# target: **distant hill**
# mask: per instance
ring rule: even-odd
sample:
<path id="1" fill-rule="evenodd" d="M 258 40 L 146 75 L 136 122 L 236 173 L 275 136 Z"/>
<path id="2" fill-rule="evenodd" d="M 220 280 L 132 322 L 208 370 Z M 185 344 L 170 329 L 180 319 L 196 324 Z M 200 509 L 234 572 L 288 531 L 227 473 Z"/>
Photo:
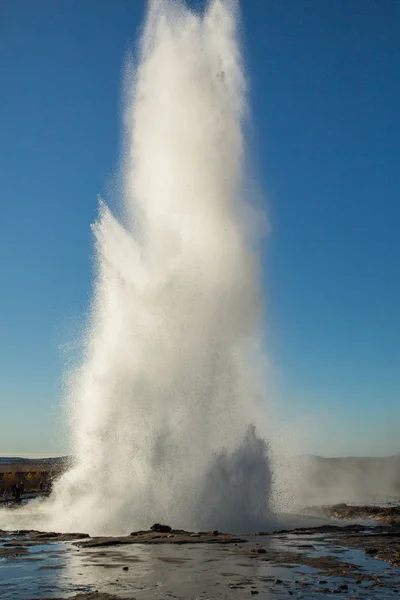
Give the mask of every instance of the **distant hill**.
<path id="1" fill-rule="evenodd" d="M 13 464 L 17 463 L 20 464 L 32 464 L 47 463 L 45 464 L 52 463 L 63 463 L 69 460 L 69 457 L 66 456 L 64 457 L 35 458 L 13 457 L 0 457 L 0 465 Z"/>
<path id="2" fill-rule="evenodd" d="M 0 457 L 0 474 L 7 473 L 27 473 L 44 472 L 61 473 L 66 469 L 70 461 L 69 457 L 30 458 L 18 457 Z"/>

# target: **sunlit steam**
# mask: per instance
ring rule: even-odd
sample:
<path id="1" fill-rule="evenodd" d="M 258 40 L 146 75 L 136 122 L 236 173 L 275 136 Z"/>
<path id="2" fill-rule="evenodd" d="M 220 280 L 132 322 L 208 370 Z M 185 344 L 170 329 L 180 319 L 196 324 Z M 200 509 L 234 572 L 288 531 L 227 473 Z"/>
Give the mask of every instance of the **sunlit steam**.
<path id="1" fill-rule="evenodd" d="M 243 126 L 247 111 L 245 82 L 237 32 L 237 8 L 235 2 L 212 0 L 203 15 L 195 14 L 179 1 L 150 1 L 137 69 L 128 81 L 130 102 L 126 109 L 127 143 L 125 151 L 124 219 L 119 222 L 102 201 L 94 231 L 97 261 L 97 274 L 83 362 L 72 380 L 69 399 L 75 464 L 59 480 L 49 501 L 8 517 L 8 524 L 28 520 L 35 511 L 44 527 L 66 531 L 85 531 L 91 533 L 126 533 L 158 521 L 185 527 L 213 527 L 242 530 L 265 527 L 268 518 L 269 470 L 266 445 L 251 424 L 259 422 L 260 387 L 256 370 L 260 325 L 260 298 L 258 282 L 258 262 L 247 221 Z"/>

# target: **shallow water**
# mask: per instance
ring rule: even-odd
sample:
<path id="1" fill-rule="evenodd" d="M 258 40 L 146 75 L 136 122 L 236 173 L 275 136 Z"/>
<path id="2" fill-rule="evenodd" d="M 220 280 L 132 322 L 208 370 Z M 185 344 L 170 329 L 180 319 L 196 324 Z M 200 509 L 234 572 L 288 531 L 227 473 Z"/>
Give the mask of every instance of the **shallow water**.
<path id="1" fill-rule="evenodd" d="M 366 557 L 362 551 L 344 548 L 335 543 L 331 544 L 319 536 L 283 534 L 270 536 L 248 537 L 248 542 L 234 546 L 222 545 L 128 545 L 94 548 L 79 548 L 70 542 L 27 545 L 25 555 L 0 558 L 0 597 L 4 600 L 20 600 L 44 598 L 67 598 L 81 592 L 108 592 L 122 598 L 137 598 L 137 600 L 194 598 L 221 599 L 241 598 L 254 594 L 261 598 L 295 598 L 312 599 L 325 598 L 335 591 L 335 596 L 341 584 L 349 587 L 341 592 L 350 598 L 382 599 L 398 597 L 397 591 L 392 585 L 399 570 L 384 562 Z M 333 556 L 339 560 L 357 565 L 361 573 L 377 574 L 381 582 L 376 588 L 368 581 L 357 583 L 349 577 L 328 577 L 318 569 L 299 564 L 289 565 L 276 565 L 249 555 L 248 551 L 260 546 L 267 551 L 266 557 L 275 552 L 305 553 L 309 556 Z M 0 549 L 6 543 L 4 537 Z"/>

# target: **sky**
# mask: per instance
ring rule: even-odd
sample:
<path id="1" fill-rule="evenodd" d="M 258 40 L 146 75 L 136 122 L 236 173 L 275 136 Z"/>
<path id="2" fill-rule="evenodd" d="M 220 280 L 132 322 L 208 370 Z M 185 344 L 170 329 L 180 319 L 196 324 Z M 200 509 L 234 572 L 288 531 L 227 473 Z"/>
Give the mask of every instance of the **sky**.
<path id="1" fill-rule="evenodd" d="M 400 3 L 396 0 L 247 0 L 242 2 L 242 29 L 245 61 L 250 84 L 251 123 L 248 147 L 271 231 L 262 246 L 262 289 L 266 309 L 263 333 L 271 366 L 271 389 L 281 419 L 307 431 L 301 451 L 325 455 L 386 455 L 400 452 L 400 236 L 400 168 L 400 114 L 398 109 L 400 42 Z M 96 218 L 98 194 L 112 201 L 121 148 L 122 74 L 126 53 L 134 48 L 143 21 L 145 2 L 141 0 L 35 0 L 2 0 L 0 7 L 0 170 L 1 190 L 0 253 L 0 455 L 43 455 L 64 453 L 63 374 L 74 362 L 91 293 L 93 255 L 90 225 Z M 202 7 L 201 0 L 187 3 Z"/>

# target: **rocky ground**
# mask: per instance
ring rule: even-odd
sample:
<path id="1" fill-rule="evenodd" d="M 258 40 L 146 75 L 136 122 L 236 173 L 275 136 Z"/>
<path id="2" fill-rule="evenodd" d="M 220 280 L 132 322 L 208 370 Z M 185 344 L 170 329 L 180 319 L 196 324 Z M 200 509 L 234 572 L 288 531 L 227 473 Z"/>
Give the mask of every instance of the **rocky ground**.
<path id="1" fill-rule="evenodd" d="M 255 534 L 259 535 L 269 535 L 277 539 L 281 537 L 287 539 L 289 535 L 292 539 L 291 546 L 303 550 L 316 548 L 314 542 L 324 546 L 329 552 L 330 547 L 353 548 L 363 552 L 366 556 L 387 562 L 393 566 L 400 567 L 400 527 L 376 527 L 372 528 L 360 525 L 349 525 L 344 527 L 329 525 L 312 528 L 300 528 L 288 531 L 275 532 L 271 534 Z M 323 573 L 330 575 L 344 575 L 358 579 L 359 575 L 354 571 L 354 566 L 349 563 L 344 564 L 334 558 L 325 556 L 309 557 L 306 552 L 294 556 L 286 551 L 265 552 L 261 547 L 249 549 L 249 554 L 261 554 L 258 559 L 271 561 L 277 564 L 303 564 L 313 567 L 320 568 Z M 302 537 L 300 542 L 296 545 L 296 536 Z M 370 578 L 368 574 L 362 578 Z M 336 554 L 341 553 L 337 549 Z"/>
<path id="2" fill-rule="evenodd" d="M 218 532 L 187 532 L 156 524 L 148 531 L 137 531 L 122 537 L 91 537 L 83 533 L 66 534 L 32 531 L 0 532 L 0 582 L 0 596 L 6 600 L 71 599 L 75 600 L 154 599 L 179 600 L 186 598 L 240 599 L 245 595 L 261 595 L 265 598 L 323 598 L 335 593 L 354 599 L 375 598 L 384 600 L 400 596 L 400 526 L 396 518 L 400 507 L 385 508 L 338 506 L 321 508 L 326 515 L 350 519 L 376 518 L 378 524 L 374 526 L 350 523 L 344 526 L 328 524 L 318 527 L 307 527 L 241 536 Z M 23 578 L 14 578 L 19 568 Z"/>
<path id="3" fill-rule="evenodd" d="M 330 516 L 339 519 L 352 520 L 365 519 L 374 520 L 381 523 L 400 526 L 400 505 L 386 506 L 363 505 L 359 506 L 348 505 L 343 503 L 330 506 L 323 506 L 318 509 L 325 516 Z"/>
<path id="4" fill-rule="evenodd" d="M 21 555 L 27 552 L 29 547 L 39 544 L 63 542 L 73 542 L 76 546 L 84 548 L 97 548 L 137 544 L 145 545 L 154 544 L 171 544 L 176 545 L 191 544 L 217 544 L 221 545 L 230 544 L 246 543 L 246 539 L 230 534 L 216 531 L 210 532 L 189 532 L 182 530 L 175 530 L 168 528 L 168 531 L 156 531 L 152 530 L 132 532 L 129 536 L 111 537 L 91 537 L 87 534 L 79 533 L 67 533 L 43 532 L 32 530 L 21 530 L 13 532 L 0 531 L 0 557 Z"/>
<path id="5" fill-rule="evenodd" d="M 96 592 L 90 593 L 80 593 L 73 596 L 70 596 L 69 600 L 120 600 L 120 597 L 113 594 L 104 593 Z M 26 599 L 29 600 L 61 600 L 58 598 L 54 598 L 38 599 Z M 137 600 L 132 596 L 131 598 L 127 597 L 124 597 L 124 600 Z"/>

